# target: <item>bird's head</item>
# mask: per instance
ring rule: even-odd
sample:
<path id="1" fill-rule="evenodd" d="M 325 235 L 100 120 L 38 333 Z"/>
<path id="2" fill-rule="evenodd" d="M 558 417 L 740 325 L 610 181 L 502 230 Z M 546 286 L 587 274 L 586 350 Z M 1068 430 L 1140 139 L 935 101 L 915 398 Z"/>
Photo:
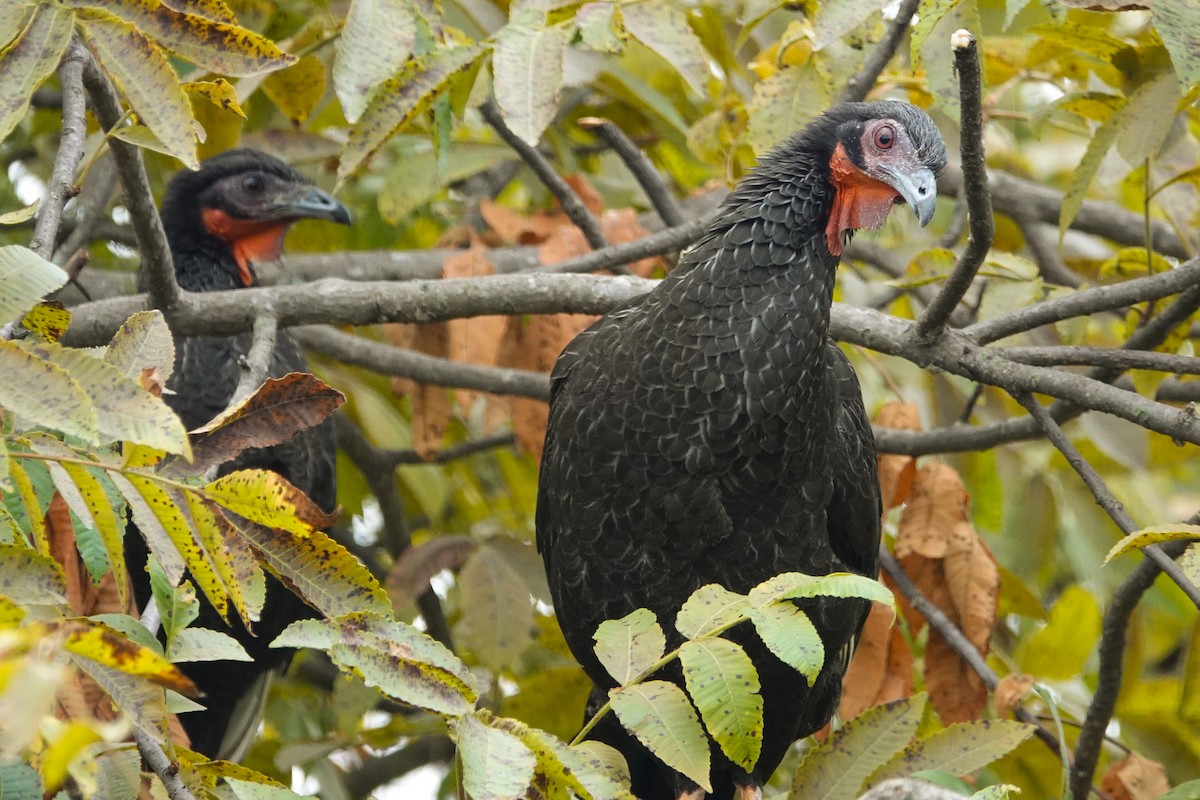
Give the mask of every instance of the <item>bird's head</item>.
<path id="1" fill-rule="evenodd" d="M 893 204 L 908 203 L 923 227 L 931 220 L 936 202 L 936 176 L 946 164 L 946 150 L 938 129 L 924 111 L 907 103 L 892 101 L 867 103 L 848 103 L 837 106 L 821 117 L 803 136 L 811 142 L 814 127 L 828 154 L 829 176 L 835 193 L 825 232 L 829 252 L 838 257 L 852 232 L 859 229 L 879 229 Z"/>
<path id="2" fill-rule="evenodd" d="M 255 279 L 251 264 L 279 258 L 287 231 L 299 219 L 321 219 L 344 224 L 350 224 L 349 211 L 329 194 L 313 186 L 299 173 L 278 159 L 256 150 L 243 148 L 225 152 L 204 161 L 198 170 L 179 172 L 169 183 L 163 200 L 162 217 L 169 243 L 174 253 L 201 245 L 226 250 L 231 258 L 225 268 L 235 269 L 239 286 L 251 286 Z"/>

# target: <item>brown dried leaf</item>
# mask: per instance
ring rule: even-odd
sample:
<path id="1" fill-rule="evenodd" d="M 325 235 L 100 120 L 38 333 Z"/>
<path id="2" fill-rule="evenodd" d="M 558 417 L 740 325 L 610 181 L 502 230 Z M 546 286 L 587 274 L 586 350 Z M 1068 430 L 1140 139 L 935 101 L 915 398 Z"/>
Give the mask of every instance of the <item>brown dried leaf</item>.
<path id="1" fill-rule="evenodd" d="M 1101 784 L 1102 791 L 1112 800 L 1153 800 L 1171 790 L 1163 765 L 1135 753 L 1131 753 L 1124 758 L 1112 764 L 1106 772 Z"/>
<path id="2" fill-rule="evenodd" d="M 925 682 L 932 704 L 944 725 L 980 719 L 987 705 L 987 689 L 975 671 L 963 661 L 940 634 L 931 630 L 925 651 Z"/>
<path id="3" fill-rule="evenodd" d="M 484 219 L 504 242 L 521 245 L 534 245 L 546 240 L 558 225 L 557 221 L 544 214 L 537 214 L 527 216 L 486 199 L 480 202 L 479 210 Z"/>
<path id="4" fill-rule="evenodd" d="M 899 454 L 880 454 L 878 458 L 878 466 L 882 505 L 884 511 L 900 506 L 909 501 L 916 472 L 916 461 L 915 457 Z M 882 406 L 875 416 L 874 423 L 882 427 L 904 430 L 921 430 L 919 411 L 915 405 L 902 403 L 889 403 Z"/>
<path id="5" fill-rule="evenodd" d="M 1034 677 L 1026 674 L 1012 673 L 1001 679 L 994 692 L 995 713 L 998 718 L 1007 718 L 1020 706 L 1023 698 L 1027 695 L 1034 685 L 1035 681 Z"/>
<path id="6" fill-rule="evenodd" d="M 161 398 L 165 384 L 158 367 L 146 367 L 141 370 L 138 380 L 139 385 L 156 397 Z"/>
<path id="7" fill-rule="evenodd" d="M 843 691 L 838 714 L 842 720 L 852 719 L 865 710 L 876 705 L 910 696 L 913 691 L 913 662 L 912 655 L 897 626 L 893 624 L 893 613 L 883 605 L 876 603 L 872 607 L 859 638 L 859 644 L 843 680 Z"/>
<path id="8" fill-rule="evenodd" d="M 913 554 L 936 559 L 945 558 L 951 536 L 957 524 L 967 519 L 968 496 L 958 473 L 948 465 L 930 462 L 918 470 L 913 485 L 912 496 L 900 520 L 895 550 L 898 559 Z"/>
<path id="9" fill-rule="evenodd" d="M 433 458 L 440 446 L 451 417 L 450 394 L 445 387 L 419 384 L 406 377 L 394 376 L 391 382 L 393 392 L 398 396 L 410 395 L 412 406 L 412 431 L 413 447 L 422 458 L 429 460 Z M 414 326 L 386 325 L 386 334 L 393 344 L 438 357 L 447 358 L 449 350 L 449 330 L 446 323 L 425 323 Z M 406 339 L 408 344 L 401 344 Z"/>
<path id="10" fill-rule="evenodd" d="M 956 612 L 957 621 L 964 634 L 982 653 L 986 654 L 997 613 L 1000 581 L 998 569 L 993 557 L 965 519 L 956 525 L 950 539 L 944 563 L 944 571 L 948 590 Z"/>
<path id="11" fill-rule="evenodd" d="M 582 233 L 575 227 L 564 224 L 552 230 L 538 250 L 538 260 L 540 264 L 550 265 L 590 253 L 591 249 Z"/>
<path id="12" fill-rule="evenodd" d="M 602 233 L 611 245 L 622 244 L 638 240 L 648 236 L 650 232 L 641 225 L 634 210 L 630 207 L 605 211 L 600 219 Z M 628 264 L 630 270 L 641 277 L 650 277 L 665 265 L 660 257 L 649 257 Z"/>
<path id="13" fill-rule="evenodd" d="M 61 493 L 56 491 L 48 507 L 44 518 L 49 546 L 49 554 L 61 566 L 66 583 L 66 593 L 67 601 L 73 613 L 80 616 L 88 612 L 84 610 L 93 589 L 88 575 L 76 550 L 75 536 L 69 508 Z"/>
<path id="14" fill-rule="evenodd" d="M 251 395 L 235 407 L 192 433 L 193 460 L 190 471 L 199 474 L 210 466 L 231 460 L 246 449 L 268 447 L 288 441 L 298 432 L 314 427 L 324 421 L 345 402 L 345 397 L 312 374 L 296 372 L 277 378 L 270 378 Z"/>
<path id="15" fill-rule="evenodd" d="M 595 320 L 591 315 L 562 315 L 534 316 L 523 322 L 518 318 L 512 318 L 501 357 L 501 362 L 516 368 L 545 372 L 549 372 L 566 344 Z M 511 399 L 513 429 L 518 447 L 540 459 L 548 416 L 548 407 L 544 401 L 515 397 Z"/>
<path id="16" fill-rule="evenodd" d="M 472 537 L 463 535 L 438 537 L 407 548 L 393 565 L 385 580 L 385 588 L 391 596 L 399 592 L 412 601 L 430 588 L 430 580 L 442 570 L 458 570 L 477 544 Z"/>
<path id="17" fill-rule="evenodd" d="M 508 326 L 508 316 L 479 316 L 448 321 L 448 353 L 450 360 L 492 366 L 496 364 L 504 335 Z M 443 274 L 446 279 L 486 276 L 496 274 L 485 248 L 476 243 L 468 249 L 447 258 L 443 264 Z M 473 406 L 480 393 L 474 390 L 456 389 L 455 396 L 459 405 L 465 412 Z"/>

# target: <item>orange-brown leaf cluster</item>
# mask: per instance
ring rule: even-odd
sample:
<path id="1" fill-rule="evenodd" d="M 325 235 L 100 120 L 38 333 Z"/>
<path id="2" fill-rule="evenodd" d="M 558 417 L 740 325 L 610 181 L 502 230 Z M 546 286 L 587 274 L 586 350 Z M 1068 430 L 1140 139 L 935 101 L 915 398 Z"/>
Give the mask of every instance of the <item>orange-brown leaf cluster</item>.
<path id="1" fill-rule="evenodd" d="M 1140 756 L 1135 753 L 1130 754 L 1111 765 L 1105 774 L 1101 784 L 1102 791 L 1112 800 L 1153 800 L 1168 792 L 1171 788 L 1162 764 Z"/>
<path id="2" fill-rule="evenodd" d="M 878 458 L 883 511 L 902 506 L 894 552 L 902 567 L 923 594 L 950 618 L 980 652 L 986 655 L 995 623 L 1000 579 L 996 563 L 970 522 L 968 495 L 956 470 L 944 464 L 929 462 L 919 468 L 914 457 L 886 453 Z M 840 714 L 845 720 L 875 704 L 911 694 L 913 657 L 899 631 L 888 627 L 886 615 L 874 608 L 860 637 L 860 645 L 846 677 Z M 924 680 L 934 707 L 945 724 L 980 718 L 987 704 L 987 690 L 980 678 L 935 629 L 930 631 L 924 654 Z M 913 430 L 920 429 L 918 410 L 912 405 L 890 404 L 880 411 L 875 421 L 882 426 Z M 897 592 L 898 606 L 914 636 L 925 626 L 925 619 Z"/>
<path id="3" fill-rule="evenodd" d="M 391 344 L 458 362 L 549 372 L 566 344 L 596 318 L 591 316 L 559 314 L 520 319 L 495 316 L 459 319 L 444 323 L 384 326 Z M 537 247 L 539 264 L 548 265 L 591 252 L 583 233 L 559 210 L 523 214 L 486 199 L 480 203 L 480 214 L 492 230 L 482 235 L 470 232 L 458 238 L 467 249 L 448 258 L 442 266 L 445 279 L 493 275 L 494 267 L 488 256 L 488 245 L 496 242 Z M 544 401 L 491 396 L 474 390 L 455 389 L 452 397 L 444 388 L 419 385 L 407 378 L 394 378 L 393 392 L 412 397 L 414 449 L 427 460 L 435 456 L 455 407 L 466 416 L 482 396 L 486 399 L 485 422 L 489 429 L 511 419 L 518 447 L 540 458 L 548 412 Z M 604 209 L 602 197 L 582 176 L 573 176 L 567 179 L 589 211 L 598 217 L 602 233 L 610 244 L 621 244 L 645 237 L 649 232 L 641 226 L 633 209 Z M 645 277 L 661 267 L 661 259 L 648 257 L 629 266 L 633 272 Z"/>

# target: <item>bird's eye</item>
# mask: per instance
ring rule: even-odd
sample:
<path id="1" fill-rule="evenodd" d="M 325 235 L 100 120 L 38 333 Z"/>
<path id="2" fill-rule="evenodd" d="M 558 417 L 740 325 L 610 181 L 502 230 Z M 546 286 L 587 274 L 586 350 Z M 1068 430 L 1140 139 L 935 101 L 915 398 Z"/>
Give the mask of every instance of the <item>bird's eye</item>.
<path id="1" fill-rule="evenodd" d="M 894 145 L 896 138 L 895 130 L 892 126 L 885 124 L 876 129 L 874 133 L 874 145 L 881 150 L 888 150 Z"/>
<path id="2" fill-rule="evenodd" d="M 256 173 L 245 176 L 242 181 L 242 188 L 249 193 L 255 194 L 260 193 L 265 189 L 265 180 L 261 175 Z"/>

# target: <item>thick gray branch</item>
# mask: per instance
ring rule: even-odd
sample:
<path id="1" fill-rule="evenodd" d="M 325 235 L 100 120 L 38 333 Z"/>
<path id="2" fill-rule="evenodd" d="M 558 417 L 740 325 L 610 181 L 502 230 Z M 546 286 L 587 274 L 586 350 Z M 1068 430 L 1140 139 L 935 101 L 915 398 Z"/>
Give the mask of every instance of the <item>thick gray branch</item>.
<path id="1" fill-rule="evenodd" d="M 47 259 L 51 257 L 66 202 L 75 195 L 75 174 L 82 158 L 86 133 L 86 103 L 83 85 L 83 68 L 88 55 L 78 41 L 72 41 L 58 69 L 62 88 L 62 131 L 46 194 L 41 203 L 30 249 Z"/>

